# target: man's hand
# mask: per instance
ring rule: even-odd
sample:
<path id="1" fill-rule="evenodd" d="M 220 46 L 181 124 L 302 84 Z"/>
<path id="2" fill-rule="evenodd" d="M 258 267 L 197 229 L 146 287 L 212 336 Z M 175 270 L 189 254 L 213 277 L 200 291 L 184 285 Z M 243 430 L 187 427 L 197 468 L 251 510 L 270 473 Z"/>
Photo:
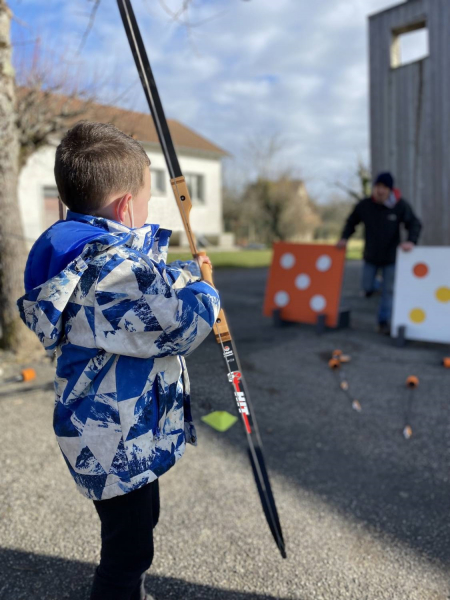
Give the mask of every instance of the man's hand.
<path id="1" fill-rule="evenodd" d="M 411 242 L 407 241 L 409 242 L 404 242 L 400 244 L 400 247 L 403 251 L 408 252 L 414 249 L 415 245 L 413 242 Z"/>
<path id="2" fill-rule="evenodd" d="M 341 249 L 345 249 L 347 245 L 348 240 L 343 238 L 337 242 L 336 247 Z"/>

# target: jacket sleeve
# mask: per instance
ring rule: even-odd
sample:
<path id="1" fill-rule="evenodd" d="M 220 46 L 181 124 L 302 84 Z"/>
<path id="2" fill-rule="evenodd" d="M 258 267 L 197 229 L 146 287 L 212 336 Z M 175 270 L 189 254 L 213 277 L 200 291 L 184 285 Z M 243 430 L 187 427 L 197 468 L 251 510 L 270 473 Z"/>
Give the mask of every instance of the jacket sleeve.
<path id="1" fill-rule="evenodd" d="M 216 320 L 220 307 L 219 293 L 205 281 L 192 281 L 177 290 L 164 262 L 158 263 L 149 259 L 120 259 L 114 258 L 105 264 L 98 279 L 95 293 L 94 324 L 96 346 L 108 352 L 140 358 L 154 358 L 172 355 L 186 355 L 192 352 L 209 334 Z"/>
<path id="2" fill-rule="evenodd" d="M 178 289 L 201 278 L 201 273 L 198 264 L 195 260 L 190 260 L 188 261 L 176 261 L 169 263 L 166 267 L 166 273 L 174 288 Z"/>
<path id="3" fill-rule="evenodd" d="M 349 216 L 347 220 L 341 235 L 341 239 L 348 239 L 352 236 L 355 231 L 356 226 L 361 222 L 359 207 L 360 203 L 358 203 L 352 212 Z"/>
<path id="4" fill-rule="evenodd" d="M 408 241 L 417 244 L 420 234 L 422 227 L 421 221 L 418 219 L 409 203 L 405 201 L 405 210 L 403 220 L 405 227 L 408 232 Z"/>

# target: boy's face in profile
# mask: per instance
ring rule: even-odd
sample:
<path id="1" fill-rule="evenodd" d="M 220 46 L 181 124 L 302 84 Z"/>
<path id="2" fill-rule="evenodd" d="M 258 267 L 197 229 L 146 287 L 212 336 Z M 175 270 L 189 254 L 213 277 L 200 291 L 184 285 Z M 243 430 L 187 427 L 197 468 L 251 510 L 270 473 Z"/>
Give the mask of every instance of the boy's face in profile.
<path id="1" fill-rule="evenodd" d="M 119 197 L 115 194 L 112 195 L 109 201 L 101 210 L 97 212 L 98 215 L 122 223 L 128 227 L 140 228 L 147 222 L 148 214 L 148 205 L 151 195 L 151 174 L 149 168 L 145 168 L 144 177 L 144 184 L 135 195 L 128 193 Z"/>
<path id="2" fill-rule="evenodd" d="M 134 197 L 133 195 L 132 203 L 134 218 L 134 225 L 137 229 L 141 227 L 147 222 L 148 214 L 148 206 L 151 196 L 151 176 L 150 169 L 146 167 L 144 177 L 144 185 Z"/>

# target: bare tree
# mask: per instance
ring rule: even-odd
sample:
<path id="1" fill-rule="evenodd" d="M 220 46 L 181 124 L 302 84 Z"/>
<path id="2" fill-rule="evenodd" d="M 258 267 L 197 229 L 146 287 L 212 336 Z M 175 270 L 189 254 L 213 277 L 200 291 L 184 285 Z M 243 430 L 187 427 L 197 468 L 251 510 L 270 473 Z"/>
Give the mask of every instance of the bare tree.
<path id="1" fill-rule="evenodd" d="M 244 159 L 236 161 L 232 170 L 235 181 L 238 169 L 244 167 L 246 175 L 244 183 L 240 183 L 241 191 L 229 184 L 224 190 L 224 220 L 226 229 L 234 233 L 238 241 L 261 242 L 269 244 L 277 240 L 287 240 L 298 241 L 312 238 L 321 221 L 318 210 L 313 200 L 309 197 L 302 179 L 292 174 L 299 169 L 287 168 L 283 152 L 287 145 L 285 139 L 278 133 L 269 134 L 265 133 L 251 136 L 245 144 Z"/>
<path id="2" fill-rule="evenodd" d="M 300 180 L 291 178 L 287 173 L 274 180 L 259 177 L 256 182 L 250 184 L 244 192 L 243 201 L 252 224 L 255 240 L 269 244 L 275 241 L 298 241 L 312 238 L 316 229 L 320 224 L 321 220 L 316 206 L 307 193 L 304 183 Z"/>
<path id="3" fill-rule="evenodd" d="M 287 174 L 273 184 L 273 195 L 279 194 L 284 200 L 284 209 L 282 213 L 280 227 L 285 239 L 291 241 L 305 241 L 312 240 L 318 227 L 321 223 L 321 218 L 317 205 L 309 195 L 303 181 L 290 178 Z"/>
<path id="4" fill-rule="evenodd" d="M 195 0 L 179 0 L 178 8 L 171 8 L 165 0 L 159 0 L 159 4 L 169 17 L 173 21 L 186 28 L 189 34 L 193 28 L 197 27 L 217 17 L 225 11 L 223 11 L 203 20 L 194 22 L 191 18 L 190 12 L 195 3 Z M 101 0 L 89 0 L 87 1 L 93 4 L 89 15 L 88 24 L 83 34 L 78 51 L 79 53 L 83 49 L 94 25 L 97 12 L 101 3 Z M 241 0 L 244 1 L 251 1 L 249 0 Z"/>
<path id="5" fill-rule="evenodd" d="M 321 219 L 321 223 L 316 232 L 317 237 L 321 239 L 334 241 L 340 238 L 343 226 L 347 218 L 354 206 L 354 198 L 344 196 L 339 194 L 332 197 L 327 203 L 318 205 L 319 212 Z M 361 231 L 358 230 L 357 237 L 361 237 Z"/>
<path id="6" fill-rule="evenodd" d="M 269 135 L 265 132 L 255 134 L 249 137 L 245 144 L 244 155 L 246 158 L 246 168 L 252 172 L 257 178 L 270 179 L 275 179 L 285 174 L 288 170 L 282 156 L 282 152 L 287 146 L 286 140 L 280 132 L 275 132 Z"/>
<path id="7" fill-rule="evenodd" d="M 370 196 L 372 183 L 372 176 L 370 170 L 361 159 L 359 159 L 356 173 L 356 177 L 358 184 L 358 189 L 355 189 L 339 182 L 336 183 L 336 186 L 345 191 L 351 198 L 357 202 L 363 198 Z"/>
<path id="8" fill-rule="evenodd" d="M 58 139 L 71 124 L 93 112 L 93 98 L 80 98 L 76 93 L 62 94 L 64 86 L 57 85 L 44 87 L 40 83 L 29 87 L 18 88 L 17 93 L 16 116 L 16 123 L 19 136 L 20 149 L 19 160 L 19 168 L 23 167 L 31 155 L 42 147 Z"/>
<path id="9" fill-rule="evenodd" d="M 17 188 L 19 165 L 19 138 L 16 123 L 15 89 L 14 72 L 11 60 L 10 30 L 11 12 L 5 0 L 0 0 L 0 63 L 1 67 L 0 78 L 0 210 L 2 218 L 0 220 L 0 323 L 2 331 L 1 344 L 4 348 L 16 351 L 24 347 L 29 351 L 36 347 L 37 339 L 26 328 L 20 320 L 16 304 L 17 299 L 23 292 L 23 270 L 26 259 L 26 251 L 17 196 Z"/>
<path id="10" fill-rule="evenodd" d="M 170 19 L 185 26 L 189 30 L 194 26 L 189 17 L 189 10 L 194 0 L 181 0 L 178 9 L 171 9 L 165 0 L 159 0 L 159 2 L 164 11 L 169 15 Z M 89 16 L 88 23 L 84 32 L 78 50 L 78 54 L 83 49 L 92 30 L 95 22 L 97 12 L 101 4 L 101 0 L 86 0 L 93 4 Z"/>
<path id="11" fill-rule="evenodd" d="M 19 317 L 16 301 L 23 293 L 23 274 L 26 262 L 27 248 L 18 201 L 18 178 L 20 170 L 31 154 L 61 134 L 70 123 L 86 114 L 92 103 L 90 98 L 79 98 L 75 87 L 68 85 L 69 78 L 67 73 L 52 74 L 40 59 L 38 44 L 31 65 L 19 65 L 17 81 L 23 85 L 17 88 L 11 58 L 10 27 L 11 13 L 5 0 L 0 0 L 0 62 L 1 66 L 0 83 L 0 209 L 2 216 L 0 223 L 0 305 L 1 347 L 18 353 L 26 348 L 27 354 L 41 347 L 36 337 L 24 326 Z"/>
<path id="12" fill-rule="evenodd" d="M 99 8 L 101 0 L 87 0 L 93 3 L 93 6 L 90 13 L 89 20 L 88 24 L 84 33 L 79 47 L 78 52 L 81 52 L 94 25 L 95 20 L 98 8 Z"/>

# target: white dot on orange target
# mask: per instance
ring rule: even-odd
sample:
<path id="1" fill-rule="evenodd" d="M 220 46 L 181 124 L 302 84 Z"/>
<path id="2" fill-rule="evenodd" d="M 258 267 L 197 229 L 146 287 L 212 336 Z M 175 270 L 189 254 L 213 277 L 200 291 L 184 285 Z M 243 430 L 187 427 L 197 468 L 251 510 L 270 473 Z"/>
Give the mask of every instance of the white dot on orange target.
<path id="1" fill-rule="evenodd" d="M 317 270 L 323 272 L 327 271 L 331 268 L 332 262 L 332 260 L 330 256 L 326 255 L 322 255 L 317 259 L 316 264 L 316 266 Z"/>
<path id="2" fill-rule="evenodd" d="M 295 284 L 296 288 L 300 290 L 304 290 L 308 288 L 310 285 L 311 281 L 310 277 L 306 274 L 302 273 L 303 274 L 298 275 L 295 280 Z"/>
<path id="3" fill-rule="evenodd" d="M 284 291 L 280 291 L 275 294 L 274 300 L 277 307 L 282 308 L 288 305 L 290 300 L 289 294 Z"/>
<path id="4" fill-rule="evenodd" d="M 310 302 L 310 306 L 312 310 L 316 312 L 320 312 L 324 310 L 326 307 L 326 299 L 321 295 L 316 295 L 311 298 Z"/>
<path id="5" fill-rule="evenodd" d="M 285 253 L 280 257 L 280 262 L 281 266 L 285 269 L 290 269 L 294 266 L 296 261 L 295 256 L 291 253 Z"/>

